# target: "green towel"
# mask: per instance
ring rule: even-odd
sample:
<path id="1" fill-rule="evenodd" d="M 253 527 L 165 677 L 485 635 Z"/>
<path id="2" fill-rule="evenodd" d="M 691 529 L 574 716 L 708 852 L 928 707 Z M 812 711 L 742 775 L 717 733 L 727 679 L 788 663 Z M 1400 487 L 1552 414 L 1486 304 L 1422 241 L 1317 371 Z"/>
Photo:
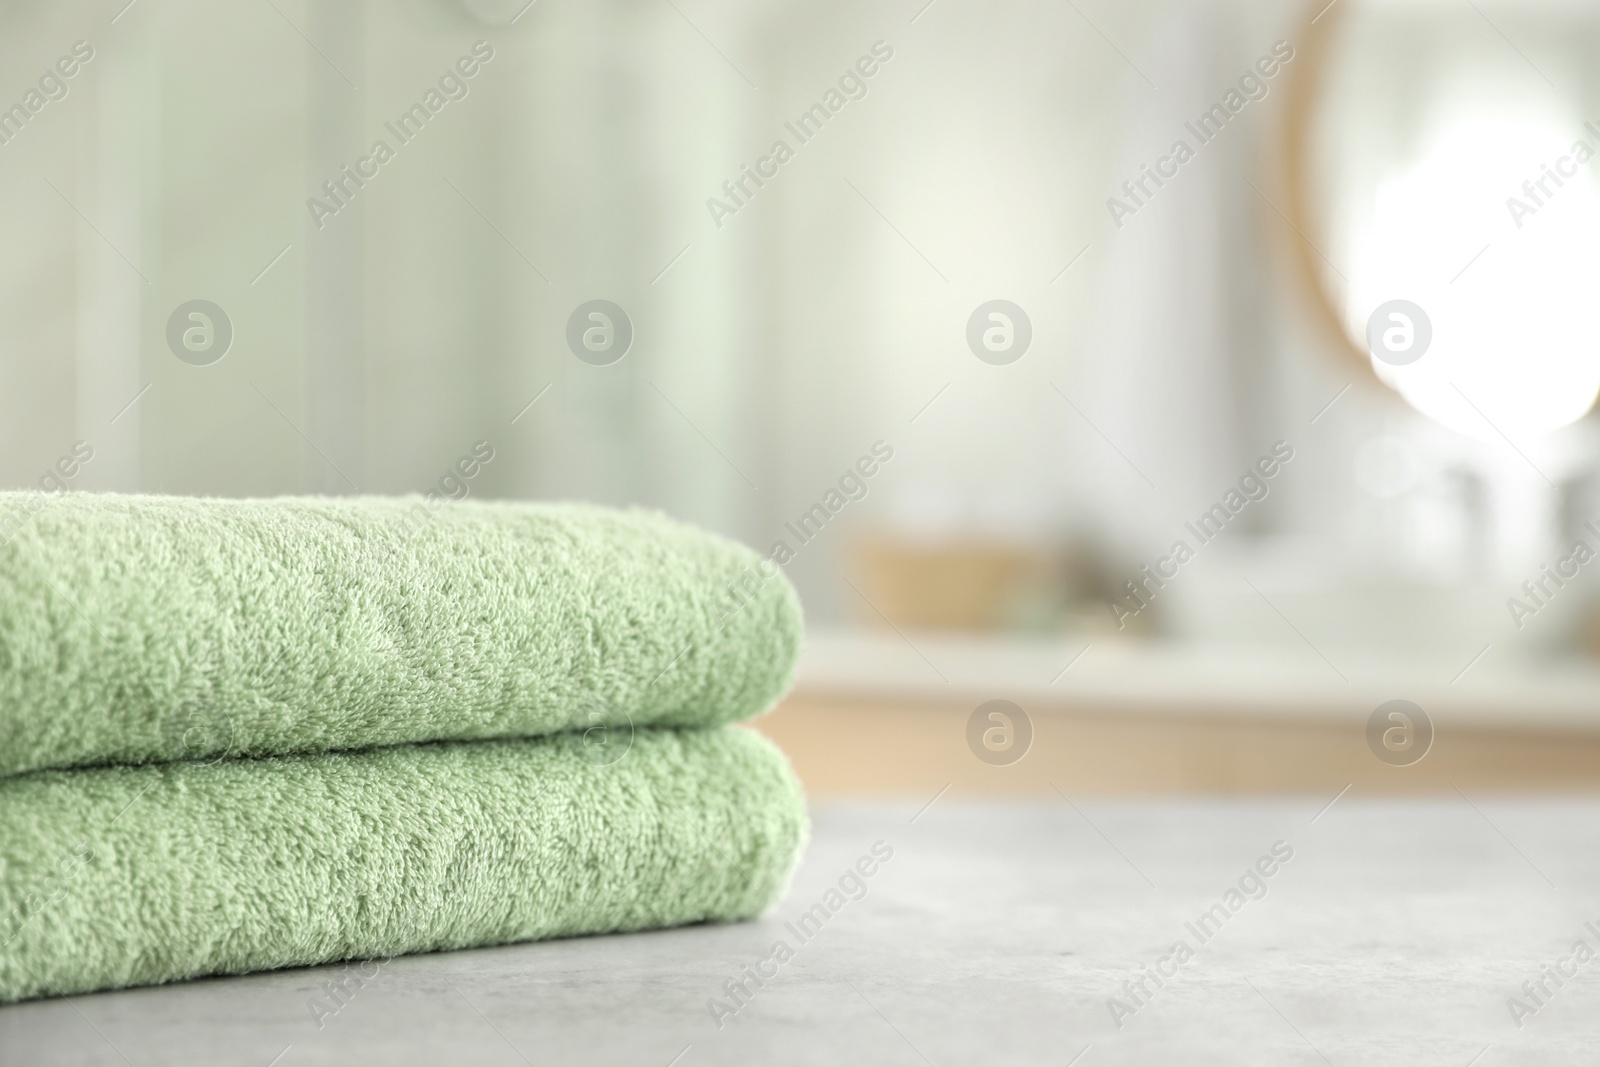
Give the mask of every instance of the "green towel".
<path id="1" fill-rule="evenodd" d="M 230 500 L 77 493 L 0 492 L 0 775 L 46 768 L 341 750 L 411 742 L 530 736 L 603 724 L 710 726 L 747 718 L 769 707 L 791 684 L 801 639 L 800 607 L 790 584 L 750 549 L 653 513 L 571 505 L 381 498 Z"/>
<path id="2" fill-rule="evenodd" d="M 573 934 L 629 930 L 752 916 L 771 904 L 785 887 L 805 835 L 804 801 L 782 754 L 748 728 L 640 729 L 615 763 L 620 739 L 598 761 L 580 734 L 525 740 L 411 745 L 353 753 L 40 772 L 0 781 L 0 1001 L 281 967 Z"/>

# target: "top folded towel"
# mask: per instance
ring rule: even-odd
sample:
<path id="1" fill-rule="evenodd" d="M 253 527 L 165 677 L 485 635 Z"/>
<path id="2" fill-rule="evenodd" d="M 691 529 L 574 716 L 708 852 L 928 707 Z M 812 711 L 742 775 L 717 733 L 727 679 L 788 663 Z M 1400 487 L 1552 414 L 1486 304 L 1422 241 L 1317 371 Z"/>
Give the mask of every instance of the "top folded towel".
<path id="1" fill-rule="evenodd" d="M 570 729 L 716 725 L 756 715 L 774 703 L 792 683 L 801 641 L 800 605 L 789 582 L 748 548 L 653 513 L 588 506 L 459 501 L 432 513 L 414 498 L 291 498 L 252 500 L 4 492 L 0 505 L 0 775 L 82 765 L 310 752 L 422 741 L 535 735 Z"/>

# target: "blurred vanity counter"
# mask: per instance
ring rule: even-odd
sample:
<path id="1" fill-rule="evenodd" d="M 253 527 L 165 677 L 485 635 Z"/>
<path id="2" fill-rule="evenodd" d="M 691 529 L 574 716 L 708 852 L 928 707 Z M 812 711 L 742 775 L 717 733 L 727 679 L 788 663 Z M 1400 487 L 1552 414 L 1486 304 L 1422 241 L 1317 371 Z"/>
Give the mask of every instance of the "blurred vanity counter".
<path id="1" fill-rule="evenodd" d="M 1493 789 L 1600 790 L 1600 666 L 1584 660 L 1531 661 L 1491 645 L 1461 654 L 1459 662 L 1387 661 L 1338 649 L 1230 646 L 1105 639 L 1025 638 L 864 629 L 811 631 L 794 693 L 756 726 L 786 748 L 811 792 L 823 795 L 928 792 L 945 786 L 971 793 L 1213 793 L 1357 791 L 1395 792 Z M 1389 717 L 1372 734 L 1368 726 L 1379 706 L 1395 700 L 1411 701 L 1423 714 L 1413 727 L 1425 753 L 1408 764 L 1375 750 Z M 1023 755 L 1008 762 L 976 749 L 991 720 L 1027 742 Z M 991 700 L 1011 701 L 1025 721 L 1010 725 L 977 710 Z"/>
<path id="2" fill-rule="evenodd" d="M 1024 704 L 1185 714 L 1238 713 L 1365 720 L 1377 704 L 1399 697 L 1416 702 L 1431 714 L 1455 722 L 1600 731 L 1600 663 L 1583 659 L 1531 660 L 1500 653 L 1492 644 L 1464 651 L 1457 662 L 1387 660 L 1328 647 L 1325 656 L 1311 649 L 1109 639 L 1101 637 L 1033 638 L 856 629 L 810 630 L 796 688 L 799 694 L 970 702 L 1003 697 Z"/>

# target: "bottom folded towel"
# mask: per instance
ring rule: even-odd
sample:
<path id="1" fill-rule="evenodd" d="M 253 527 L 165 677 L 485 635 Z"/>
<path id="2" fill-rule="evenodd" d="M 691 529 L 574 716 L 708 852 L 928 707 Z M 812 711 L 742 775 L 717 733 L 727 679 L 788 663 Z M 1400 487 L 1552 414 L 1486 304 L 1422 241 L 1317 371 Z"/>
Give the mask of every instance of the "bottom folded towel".
<path id="1" fill-rule="evenodd" d="M 189 978 L 577 934 L 620 931 L 752 917 L 773 903 L 786 886 L 806 834 L 804 799 L 782 753 L 747 728 L 637 731 L 626 754 L 610 765 L 588 760 L 581 737 L 417 745 L 317 756 L 33 773 L 0 781 L 0 1002 Z"/>

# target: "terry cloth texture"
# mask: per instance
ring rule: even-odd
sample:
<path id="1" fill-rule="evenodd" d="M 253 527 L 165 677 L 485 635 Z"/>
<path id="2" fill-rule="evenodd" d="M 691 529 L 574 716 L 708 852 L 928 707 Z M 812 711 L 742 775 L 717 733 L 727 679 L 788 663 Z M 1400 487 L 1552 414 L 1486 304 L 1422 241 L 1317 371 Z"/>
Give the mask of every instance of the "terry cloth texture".
<path id="1" fill-rule="evenodd" d="M 418 498 L 298 498 L 230 500 L 78 493 L 0 493 L 0 775 L 45 768 L 340 750 L 425 741 L 532 736 L 629 718 L 634 725 L 711 726 L 743 719 L 767 709 L 791 685 L 801 643 L 801 610 L 791 585 L 748 548 L 653 513 L 578 505 L 459 501 L 433 511 Z"/>
<path id="2" fill-rule="evenodd" d="M 41 772 L 0 781 L 0 1001 L 274 968 L 584 933 L 620 931 L 753 916 L 776 900 L 792 872 L 807 829 L 802 795 L 783 755 L 752 730 L 725 727 L 699 730 L 640 729 L 616 763 L 594 764 L 579 734 L 529 740 L 413 745 L 355 753 Z"/>

